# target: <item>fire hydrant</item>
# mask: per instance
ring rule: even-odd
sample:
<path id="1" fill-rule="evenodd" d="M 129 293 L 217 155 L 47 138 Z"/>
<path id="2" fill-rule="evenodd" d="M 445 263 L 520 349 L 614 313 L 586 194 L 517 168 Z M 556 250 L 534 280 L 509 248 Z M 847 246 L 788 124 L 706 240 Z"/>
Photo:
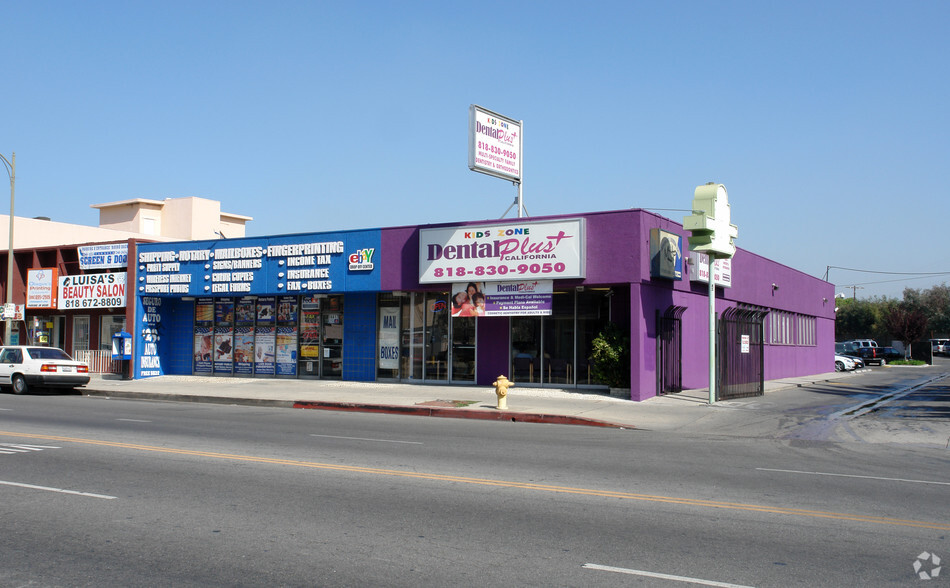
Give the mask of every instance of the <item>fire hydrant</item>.
<path id="1" fill-rule="evenodd" d="M 493 384 L 496 389 L 496 394 L 498 399 L 497 404 L 497 409 L 502 410 L 507 410 L 507 397 L 508 389 L 516 384 L 511 381 L 509 381 L 505 375 L 500 375 Z"/>

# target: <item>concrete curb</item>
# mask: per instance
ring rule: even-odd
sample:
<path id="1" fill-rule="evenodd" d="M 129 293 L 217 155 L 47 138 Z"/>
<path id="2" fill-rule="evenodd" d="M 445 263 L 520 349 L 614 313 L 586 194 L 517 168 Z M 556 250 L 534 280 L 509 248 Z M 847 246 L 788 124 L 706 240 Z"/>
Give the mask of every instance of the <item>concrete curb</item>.
<path id="1" fill-rule="evenodd" d="M 399 414 L 445 418 L 456 418 L 535 423 L 575 425 L 625 429 L 633 429 L 637 427 L 582 417 L 533 413 L 507 412 L 495 410 L 474 410 L 433 407 L 362 404 L 354 403 L 307 401 L 294 402 L 293 408 L 325 410 L 336 411 Z"/>
<path id="2" fill-rule="evenodd" d="M 283 408 L 293 408 L 294 402 L 290 400 L 211 396 L 197 395 L 142 392 L 133 392 L 118 390 L 100 390 L 78 389 L 84 396 L 94 397 L 132 399 L 154 401 L 185 402 L 244 405 L 255 406 L 265 406 Z"/>
<path id="3" fill-rule="evenodd" d="M 180 394 L 174 394 L 113 390 L 79 389 L 83 395 L 93 397 L 133 399 L 151 401 L 206 403 L 320 410 L 344 412 L 354 412 L 419 416 L 548 424 L 557 424 L 622 429 L 636 429 L 634 426 L 575 416 L 514 412 L 491 410 L 477 410 L 437 407 L 377 404 L 345 402 L 307 401 Z"/>

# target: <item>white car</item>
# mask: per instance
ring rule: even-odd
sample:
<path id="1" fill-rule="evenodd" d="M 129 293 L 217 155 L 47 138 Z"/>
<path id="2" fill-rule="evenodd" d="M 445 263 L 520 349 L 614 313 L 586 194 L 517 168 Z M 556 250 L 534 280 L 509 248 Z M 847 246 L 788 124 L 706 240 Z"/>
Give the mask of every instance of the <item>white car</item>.
<path id="1" fill-rule="evenodd" d="M 0 387 L 10 387 L 15 394 L 25 394 L 31 387 L 50 388 L 54 387 L 71 388 L 87 384 L 90 380 L 88 373 L 88 366 L 84 363 L 74 360 L 61 349 L 53 347 L 29 346 L 5 346 L 0 349 Z"/>
<path id="2" fill-rule="evenodd" d="M 846 371 L 851 371 L 857 368 L 854 360 L 849 357 L 841 355 L 835 354 L 835 372 Z"/>

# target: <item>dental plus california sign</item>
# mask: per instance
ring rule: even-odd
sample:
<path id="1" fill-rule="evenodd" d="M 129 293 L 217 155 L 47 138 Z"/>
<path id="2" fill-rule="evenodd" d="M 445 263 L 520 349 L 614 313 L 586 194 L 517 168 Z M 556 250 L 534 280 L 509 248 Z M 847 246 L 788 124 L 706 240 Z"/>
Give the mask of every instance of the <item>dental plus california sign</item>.
<path id="1" fill-rule="evenodd" d="M 443 282 L 521 280 L 529 278 L 548 279 L 585 278 L 584 249 L 584 227 L 583 218 L 549 222 L 523 222 L 437 229 L 424 229 L 420 231 L 420 283 L 439 283 Z"/>
<path id="2" fill-rule="evenodd" d="M 522 126 L 520 122 L 475 105 L 471 105 L 469 115 L 469 152 L 468 165 L 471 170 L 520 183 L 522 175 Z"/>

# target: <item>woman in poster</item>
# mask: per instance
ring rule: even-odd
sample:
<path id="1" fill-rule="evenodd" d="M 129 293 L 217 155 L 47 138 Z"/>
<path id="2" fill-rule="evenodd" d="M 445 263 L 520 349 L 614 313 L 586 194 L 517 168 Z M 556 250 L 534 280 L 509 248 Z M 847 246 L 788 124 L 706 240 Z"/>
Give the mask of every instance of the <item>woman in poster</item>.
<path id="1" fill-rule="evenodd" d="M 469 317 L 478 316 L 484 313 L 484 297 L 477 283 L 468 283 L 464 291 L 458 292 L 453 299 L 453 308 L 452 316 L 461 317 Z M 478 299 L 481 301 L 481 312 L 478 311 L 477 304 Z"/>
<path id="2" fill-rule="evenodd" d="M 472 305 L 468 295 L 465 291 L 459 291 L 453 296 L 452 303 L 452 317 L 463 316 L 468 316 L 468 312 Z"/>

